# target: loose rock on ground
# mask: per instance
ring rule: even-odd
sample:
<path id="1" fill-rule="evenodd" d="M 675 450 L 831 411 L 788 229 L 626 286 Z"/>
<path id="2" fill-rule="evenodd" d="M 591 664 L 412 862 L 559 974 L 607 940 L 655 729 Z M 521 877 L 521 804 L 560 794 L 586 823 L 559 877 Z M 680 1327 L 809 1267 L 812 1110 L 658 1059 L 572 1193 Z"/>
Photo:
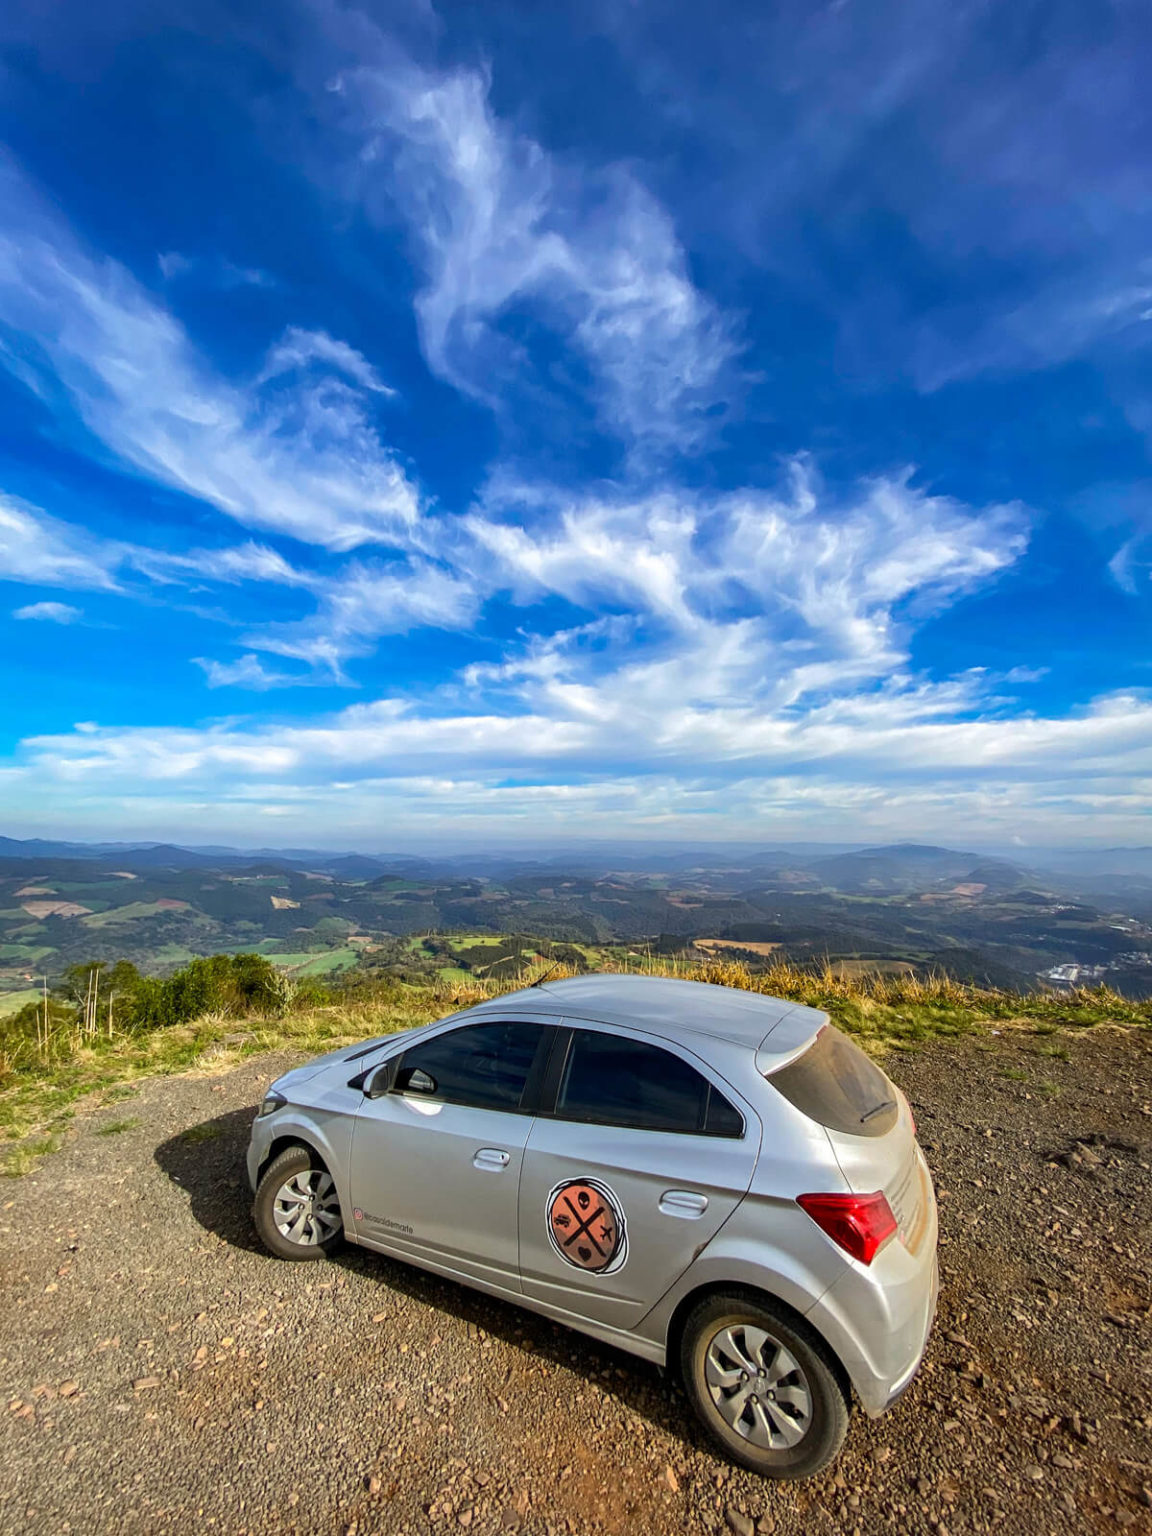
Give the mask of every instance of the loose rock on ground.
<path id="1" fill-rule="evenodd" d="M 802 1485 L 770 1485 L 722 1461 L 697 1432 L 678 1387 L 651 1367 L 520 1311 L 353 1247 L 321 1265 L 286 1265 L 264 1254 L 252 1233 L 242 1158 L 255 1103 L 288 1058 L 254 1059 L 226 1073 L 153 1080 L 124 1102 L 80 1118 L 63 1149 L 22 1179 L 0 1184 L 0 1529 L 6 1532 L 422 1533 L 429 1531 L 572 1533 L 928 1532 L 1152 1531 L 1152 1222 L 1152 1040 L 1112 1029 L 1048 1037 L 1007 1029 L 890 1056 L 887 1066 L 909 1094 L 940 1192 L 942 1288 L 938 1326 L 923 1371 L 898 1409 L 877 1423 L 855 1414 L 844 1456 L 823 1476 Z"/>

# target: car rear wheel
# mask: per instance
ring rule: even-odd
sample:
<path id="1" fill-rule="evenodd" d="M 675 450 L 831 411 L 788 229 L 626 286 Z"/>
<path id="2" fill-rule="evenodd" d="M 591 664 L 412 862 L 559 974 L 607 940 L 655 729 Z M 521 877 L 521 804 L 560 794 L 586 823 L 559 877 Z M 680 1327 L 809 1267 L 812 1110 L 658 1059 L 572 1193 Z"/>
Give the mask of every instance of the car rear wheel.
<path id="1" fill-rule="evenodd" d="M 833 1358 L 821 1340 L 797 1318 L 767 1301 L 737 1291 L 707 1296 L 689 1315 L 682 1335 L 681 1367 L 684 1384 L 696 1413 L 709 1434 L 732 1459 L 763 1476 L 785 1479 L 807 1478 L 825 1467 L 838 1454 L 848 1429 L 849 1400 Z"/>
<path id="2" fill-rule="evenodd" d="M 286 1149 L 270 1164 L 260 1181 L 253 1208 L 254 1224 L 263 1244 L 276 1256 L 293 1261 L 315 1260 L 324 1257 L 342 1240 L 343 1222 L 334 1181 L 320 1160 L 306 1147 L 298 1145 Z"/>

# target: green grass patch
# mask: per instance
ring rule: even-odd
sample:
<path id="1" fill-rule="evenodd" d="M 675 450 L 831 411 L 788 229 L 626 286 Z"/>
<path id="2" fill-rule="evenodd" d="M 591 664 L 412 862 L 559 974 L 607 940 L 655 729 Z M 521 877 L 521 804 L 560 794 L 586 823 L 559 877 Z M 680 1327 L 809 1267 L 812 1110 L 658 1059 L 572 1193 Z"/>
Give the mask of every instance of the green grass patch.
<path id="1" fill-rule="evenodd" d="M 1038 1048 L 1038 1053 L 1064 1062 L 1070 1061 L 1070 1054 L 1068 1049 L 1064 1044 L 1057 1043 L 1049 1045 L 1043 1045 Z"/>
<path id="2" fill-rule="evenodd" d="M 219 1072 L 242 1059 L 275 1050 L 294 1052 L 305 1058 L 372 1037 L 436 1019 L 480 995 L 448 983 L 409 988 L 397 982 L 382 988 L 370 998 L 300 1010 L 281 1018 L 254 1017 L 243 1020 L 214 1017 L 95 1042 L 69 1058 L 43 1067 L 7 1071 L 0 1079 L 0 1141 L 10 1144 L 0 1163 L 6 1172 L 25 1172 L 43 1152 L 30 1149 L 53 1137 L 46 1135 L 85 1101 L 108 1103 L 137 1094 L 142 1079 L 201 1069 Z"/>
<path id="3" fill-rule="evenodd" d="M 83 926 L 92 929 L 100 929 L 168 913 L 173 913 L 195 917 L 195 912 L 187 912 L 182 908 L 167 907 L 156 901 L 150 902 L 138 901 L 94 913 L 81 919 Z"/>
<path id="4" fill-rule="evenodd" d="M 211 1017 L 90 1043 L 67 1059 L 17 1068 L 0 1057 L 0 1138 L 9 1142 L 7 1170 L 21 1171 L 54 1146 L 65 1117 L 84 1100 L 106 1102 L 134 1092 L 143 1078 L 200 1069 L 218 1072 L 246 1057 L 274 1050 L 310 1056 L 377 1035 L 427 1022 L 468 1004 L 521 986 L 552 968 L 544 961 L 506 981 L 483 979 L 447 964 L 425 984 L 408 984 L 392 979 L 360 988 L 329 1004 L 296 1008 L 282 1017 Z M 1045 1034 L 1109 1023 L 1146 1028 L 1152 1025 L 1152 1002 L 1133 1002 L 1103 988 L 1061 993 L 1016 994 L 966 986 L 944 977 L 837 976 L 830 970 L 813 974 L 781 963 L 753 973 L 737 962 L 716 961 L 699 964 L 642 956 L 629 960 L 616 948 L 605 968 L 709 982 L 784 998 L 823 1010 L 871 1051 L 912 1050 L 931 1040 L 973 1035 L 975 1045 L 995 1054 L 1001 1047 L 986 1031 Z M 307 966 L 354 963 L 357 952 L 350 947 L 305 957 Z M 1005 1066 L 1003 1077 L 1032 1085 L 1027 1072 Z M 417 936 L 407 942 L 414 949 L 424 942 Z"/>
<path id="5" fill-rule="evenodd" d="M 102 1096 L 103 1102 L 107 1104 L 113 1104 L 138 1097 L 139 1087 L 133 1083 L 115 1083 L 106 1089 Z M 74 1111 L 67 1111 L 68 1116 L 72 1115 Z"/>
<path id="6" fill-rule="evenodd" d="M 349 946 L 309 956 L 306 961 L 293 973 L 300 976 L 316 976 L 329 975 L 339 971 L 352 968 L 358 964 L 360 956 L 358 949 Z"/>
<path id="7" fill-rule="evenodd" d="M 197 952 L 175 943 L 170 943 L 148 949 L 148 974 L 156 974 L 185 965 L 197 956 Z"/>
<path id="8" fill-rule="evenodd" d="M 125 1119 L 110 1122 L 97 1127 L 96 1134 L 103 1136 L 112 1136 L 134 1128 L 140 1123 L 138 1117 L 130 1117 Z"/>
<path id="9" fill-rule="evenodd" d="M 42 996 L 39 988 L 27 988 L 21 990 L 4 993 L 0 993 L 0 1017 L 16 1013 L 28 1003 L 36 1001 Z"/>
<path id="10" fill-rule="evenodd" d="M 0 1161 L 0 1177 L 19 1177 L 33 1169 L 40 1158 L 57 1150 L 60 1144 L 59 1138 L 51 1135 L 30 1138 L 19 1145 L 10 1149 Z"/>
<path id="11" fill-rule="evenodd" d="M 39 960 L 54 953 L 54 948 L 50 946 L 9 943 L 2 943 L 0 947 L 0 962 L 6 961 L 27 964 L 33 964 Z"/>

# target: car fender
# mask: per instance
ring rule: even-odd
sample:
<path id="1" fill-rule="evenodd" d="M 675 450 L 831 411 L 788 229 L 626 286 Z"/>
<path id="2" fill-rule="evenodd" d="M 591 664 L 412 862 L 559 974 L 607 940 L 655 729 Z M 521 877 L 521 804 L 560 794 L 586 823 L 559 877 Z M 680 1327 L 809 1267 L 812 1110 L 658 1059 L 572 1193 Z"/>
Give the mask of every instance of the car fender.
<path id="1" fill-rule="evenodd" d="M 352 1136 L 355 1122 L 354 1114 L 311 1109 L 303 1106 L 288 1106 L 268 1119 L 266 1148 L 261 1153 L 259 1167 L 261 1173 L 274 1154 L 273 1150 L 278 1143 L 291 1142 L 303 1143 L 316 1152 L 333 1178 L 342 1210 L 347 1209 L 350 1198 L 348 1174 Z"/>
<path id="2" fill-rule="evenodd" d="M 669 1330 L 680 1307 L 696 1293 L 728 1287 L 750 1288 L 780 1301 L 801 1316 L 809 1319 L 839 1358 L 849 1341 L 834 1317 L 831 1338 L 825 1331 L 821 1300 L 842 1273 L 843 1264 L 824 1235 L 798 1206 L 787 1200 L 747 1199 L 634 1330 L 667 1349 Z"/>

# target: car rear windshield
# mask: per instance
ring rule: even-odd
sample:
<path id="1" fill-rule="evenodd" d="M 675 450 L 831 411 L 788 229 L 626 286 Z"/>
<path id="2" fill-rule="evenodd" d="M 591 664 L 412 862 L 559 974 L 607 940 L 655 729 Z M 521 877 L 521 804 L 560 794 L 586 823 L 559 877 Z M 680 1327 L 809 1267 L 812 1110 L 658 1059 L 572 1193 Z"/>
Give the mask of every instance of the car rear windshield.
<path id="1" fill-rule="evenodd" d="M 823 1027 L 810 1048 L 794 1062 L 769 1076 L 769 1080 L 796 1109 L 832 1131 L 864 1136 L 882 1136 L 892 1129 L 899 1115 L 894 1090 L 886 1077 L 857 1045 L 832 1025 Z"/>

